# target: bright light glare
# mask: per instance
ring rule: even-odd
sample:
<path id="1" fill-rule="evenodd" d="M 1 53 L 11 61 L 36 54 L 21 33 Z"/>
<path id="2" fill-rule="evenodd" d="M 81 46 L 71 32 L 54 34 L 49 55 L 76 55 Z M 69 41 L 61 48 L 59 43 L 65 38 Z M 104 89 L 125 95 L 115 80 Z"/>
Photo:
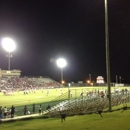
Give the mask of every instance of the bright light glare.
<path id="1" fill-rule="evenodd" d="M 67 64 L 65 59 L 59 58 L 61 59 L 59 59 L 55 62 L 57 63 L 58 67 L 62 68 L 66 66 Z"/>
<path id="2" fill-rule="evenodd" d="M 11 51 L 15 50 L 16 46 L 15 47 L 15 43 L 12 39 L 8 38 L 4 38 L 2 41 L 2 45 L 4 49 L 8 52 L 13 52 Z"/>

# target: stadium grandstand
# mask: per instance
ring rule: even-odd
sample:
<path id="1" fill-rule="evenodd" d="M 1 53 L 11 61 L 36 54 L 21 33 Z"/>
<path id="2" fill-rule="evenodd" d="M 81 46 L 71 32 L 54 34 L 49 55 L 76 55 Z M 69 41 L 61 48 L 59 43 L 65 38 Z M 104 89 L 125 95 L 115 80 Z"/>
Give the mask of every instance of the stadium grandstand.
<path id="1" fill-rule="evenodd" d="M 53 88 L 60 87 L 61 85 L 61 84 L 54 80 L 48 77 L 41 77 L 43 76 L 35 77 L 25 77 L 27 76 L 21 77 L 21 71 L 19 70 L 1 70 L 0 68 L 0 91 L 3 91 L 8 93 L 8 91 L 12 93 L 14 91 L 24 91 L 22 90 L 32 91 L 38 89 L 42 89 Z"/>

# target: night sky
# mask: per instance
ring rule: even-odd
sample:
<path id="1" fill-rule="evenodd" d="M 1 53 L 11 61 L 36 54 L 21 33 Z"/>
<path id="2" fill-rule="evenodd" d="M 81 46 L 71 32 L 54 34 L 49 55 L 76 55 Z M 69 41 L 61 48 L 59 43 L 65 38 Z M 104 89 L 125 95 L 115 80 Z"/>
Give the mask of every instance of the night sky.
<path id="1" fill-rule="evenodd" d="M 53 79 L 60 81 L 60 70 L 55 62 L 58 58 L 62 57 L 67 60 L 67 66 L 63 69 L 64 73 L 64 80 L 67 82 L 75 81 L 74 82 L 80 81 L 84 81 L 89 78 L 90 73 L 92 80 L 96 80 L 97 76 L 102 76 L 106 79 L 106 64 L 105 35 L 104 0 L 7 0 L 0 0 L 0 42 L 4 37 L 8 37 L 12 38 L 15 42 L 17 47 L 15 51 L 13 51 L 13 56 L 11 59 L 11 69 L 20 69 L 22 72 L 22 76 L 48 76 Z M 130 79 L 130 22 L 130 0 L 108 0 L 109 26 L 110 59 L 111 81 L 115 81 L 116 75 L 121 76 L 122 82 Z M 0 45 L 0 69 L 8 69 L 8 59 L 6 56 L 6 51 Z"/>

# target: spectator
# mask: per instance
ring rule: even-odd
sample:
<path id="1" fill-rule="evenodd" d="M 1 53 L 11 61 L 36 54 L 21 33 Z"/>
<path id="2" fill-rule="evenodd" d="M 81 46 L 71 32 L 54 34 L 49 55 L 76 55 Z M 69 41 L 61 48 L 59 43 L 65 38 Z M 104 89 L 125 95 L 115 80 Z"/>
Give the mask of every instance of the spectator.
<path id="1" fill-rule="evenodd" d="M 41 103 L 39 106 L 39 116 L 41 114 L 42 108 Z"/>
<path id="2" fill-rule="evenodd" d="M 11 111 L 11 118 L 15 117 L 14 116 L 15 108 L 12 104 Z"/>
<path id="3" fill-rule="evenodd" d="M 8 117 L 7 116 L 7 109 L 5 105 L 4 112 L 4 118 Z"/>
<path id="4" fill-rule="evenodd" d="M 35 104 L 33 102 L 33 108 L 32 112 L 35 113 Z"/>
<path id="5" fill-rule="evenodd" d="M 128 91 L 126 87 L 125 89 L 126 95 Z"/>
<path id="6" fill-rule="evenodd" d="M 27 106 L 25 104 L 24 111 L 24 115 L 28 114 L 27 113 Z"/>
<path id="7" fill-rule="evenodd" d="M 2 106 L 0 106 L 0 120 L 2 117 Z"/>
<path id="8" fill-rule="evenodd" d="M 51 109 L 51 105 L 50 107 L 49 103 L 46 109 L 46 110 L 50 110 Z"/>
<path id="9" fill-rule="evenodd" d="M 80 96 L 83 97 L 83 92 L 82 93 L 81 91 Z"/>

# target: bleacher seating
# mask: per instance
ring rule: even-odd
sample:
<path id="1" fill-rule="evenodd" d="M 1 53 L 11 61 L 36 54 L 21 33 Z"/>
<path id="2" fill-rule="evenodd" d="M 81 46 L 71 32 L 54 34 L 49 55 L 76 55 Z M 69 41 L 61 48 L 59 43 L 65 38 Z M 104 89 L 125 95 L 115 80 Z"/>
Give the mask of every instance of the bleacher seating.
<path id="1" fill-rule="evenodd" d="M 104 96 L 104 98 L 101 98 L 103 97 L 97 95 L 95 98 L 94 96 L 87 98 L 89 97 L 81 97 L 74 99 L 73 98 L 71 99 L 65 100 L 51 107 L 52 108 L 48 111 L 44 111 L 44 114 L 51 115 L 56 115 L 58 114 L 59 116 L 59 111 L 64 112 L 69 115 L 72 114 L 89 113 L 93 113 L 97 112 L 102 111 L 105 109 L 107 109 L 109 105 L 109 101 L 107 97 L 108 96 Z M 130 92 L 128 92 L 124 94 L 120 93 L 116 94 L 118 93 L 112 93 L 111 96 L 111 102 L 112 106 L 115 106 L 128 103 L 130 102 Z"/>
<path id="2" fill-rule="evenodd" d="M 15 92 L 15 90 L 19 90 L 20 92 L 20 90 L 29 89 L 34 89 L 32 88 L 38 89 L 43 87 L 46 88 L 51 88 L 60 87 L 61 85 L 61 84 L 57 82 L 50 78 L 36 78 L 32 77 L 34 78 L 22 77 L 24 78 L 16 77 L 11 77 L 9 78 L 0 78 L 0 88 L 1 92 L 3 90 L 13 89 Z"/>

